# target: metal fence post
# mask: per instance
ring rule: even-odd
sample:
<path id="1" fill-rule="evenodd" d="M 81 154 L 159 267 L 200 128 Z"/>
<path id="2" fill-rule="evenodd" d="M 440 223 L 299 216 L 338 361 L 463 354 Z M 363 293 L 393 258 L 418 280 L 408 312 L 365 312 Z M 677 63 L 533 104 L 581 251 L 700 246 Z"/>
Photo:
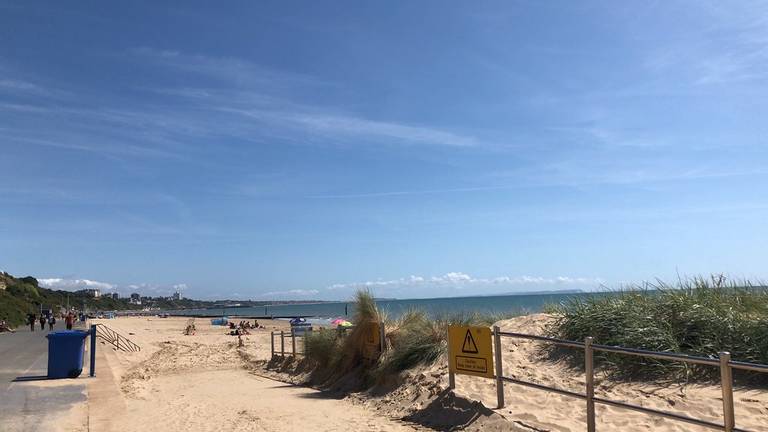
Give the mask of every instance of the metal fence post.
<path id="1" fill-rule="evenodd" d="M 295 333 L 295 329 L 292 328 L 291 330 L 292 350 L 292 355 L 295 359 L 296 355 L 296 344 Z"/>
<path id="2" fill-rule="evenodd" d="M 592 347 L 593 341 L 593 337 L 587 337 L 585 340 L 585 371 L 587 411 L 587 432 L 595 432 L 596 428 L 595 412 L 594 391 L 594 351 Z"/>
<path id="3" fill-rule="evenodd" d="M 504 395 L 503 367 L 502 362 L 501 342 L 500 329 L 497 325 L 493 327 L 494 343 L 494 353 L 496 365 L 495 366 L 497 393 L 497 408 L 500 409 L 505 406 Z"/>
<path id="4" fill-rule="evenodd" d="M 281 348 L 280 353 L 281 351 L 281 357 L 284 357 L 285 352 L 284 345 L 284 331 L 281 330 L 280 335 L 281 344 Z"/>
<path id="5" fill-rule="evenodd" d="M 271 338 L 271 357 L 274 357 L 275 355 L 275 349 L 274 336 L 274 332 L 273 330 L 270 334 Z"/>
<path id="6" fill-rule="evenodd" d="M 90 368 L 89 373 L 90 377 L 94 377 L 95 375 L 96 340 L 97 330 L 97 325 L 93 324 L 90 330 L 90 350 L 91 348 L 90 357 Z"/>
<path id="7" fill-rule="evenodd" d="M 735 420 L 733 394 L 733 385 L 732 370 L 730 365 L 731 355 L 729 352 L 720 352 L 719 355 L 720 364 L 721 382 L 723 406 L 724 422 L 724 430 L 727 432 L 732 432 L 735 427 Z"/>

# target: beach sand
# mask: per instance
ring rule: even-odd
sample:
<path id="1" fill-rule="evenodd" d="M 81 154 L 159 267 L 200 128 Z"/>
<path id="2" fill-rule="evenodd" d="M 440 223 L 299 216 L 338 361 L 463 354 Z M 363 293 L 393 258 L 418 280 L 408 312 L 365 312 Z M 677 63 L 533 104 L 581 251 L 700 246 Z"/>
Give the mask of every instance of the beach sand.
<path id="1" fill-rule="evenodd" d="M 136 353 L 117 351 L 99 340 L 97 363 L 97 379 L 89 389 L 89 406 L 91 430 L 130 432 L 134 431 L 161 430 L 165 432 L 182 431 L 277 431 L 293 430 L 334 431 L 366 430 L 377 431 L 413 431 L 412 427 L 368 411 L 364 407 L 331 397 L 314 389 L 285 383 L 259 375 L 257 369 L 249 366 L 255 360 L 268 360 L 270 353 L 269 331 L 290 328 L 285 321 L 259 321 L 266 329 L 255 330 L 252 335 L 243 337 L 245 345 L 243 349 L 237 349 L 237 337 L 227 335 L 229 328 L 210 325 L 209 319 L 196 319 L 196 335 L 184 336 L 183 331 L 187 318 L 136 317 L 99 321 L 140 345 L 142 350 Z"/>
<path id="2" fill-rule="evenodd" d="M 269 331 L 289 329 L 286 321 L 258 321 L 267 327 L 244 337 L 245 347 L 237 348 L 237 337 L 227 335 L 229 329 L 211 326 L 208 319 L 196 319 L 197 333 L 193 336 L 182 335 L 187 318 L 136 317 L 100 321 L 142 346 L 140 353 L 118 352 L 99 342 L 97 375 L 100 379 L 89 390 L 90 425 L 99 425 L 97 430 L 142 431 L 287 430 L 291 428 L 304 428 L 320 431 L 365 430 L 446 430 L 451 425 L 471 423 L 467 430 L 555 431 L 572 432 L 585 430 L 585 401 L 512 384 L 505 384 L 506 407 L 495 411 L 496 401 L 495 380 L 458 375 L 455 395 L 448 390 L 447 367 L 445 360 L 433 365 L 406 372 L 385 391 L 349 392 L 320 392 L 299 384 L 307 380 L 307 373 L 290 373 L 292 369 L 269 370 L 266 366 L 270 356 Z M 721 421 L 722 403 L 719 385 L 681 385 L 612 382 L 599 373 L 595 395 L 717 422 Z M 511 377 L 583 393 L 584 374 L 563 364 L 548 362 L 538 342 L 505 338 L 503 342 L 504 374 Z M 604 431 L 702 431 L 708 429 L 623 409 L 597 405 L 597 429 Z M 735 396 L 737 427 L 755 431 L 768 431 L 768 391 L 737 388 Z M 539 334 L 551 317 L 539 314 L 506 320 L 499 323 L 503 330 Z"/>

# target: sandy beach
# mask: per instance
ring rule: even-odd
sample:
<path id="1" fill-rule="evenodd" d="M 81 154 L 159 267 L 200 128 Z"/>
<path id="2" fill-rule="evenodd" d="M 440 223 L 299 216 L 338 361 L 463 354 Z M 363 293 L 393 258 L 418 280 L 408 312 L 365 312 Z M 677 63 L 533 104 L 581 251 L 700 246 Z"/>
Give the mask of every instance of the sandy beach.
<path id="1" fill-rule="evenodd" d="M 445 430 L 465 423 L 468 430 L 499 430 L 575 432 L 584 430 L 585 410 L 582 401 L 510 384 L 505 386 L 506 407 L 499 410 L 483 408 L 495 408 L 496 388 L 493 380 L 458 375 L 455 397 L 448 391 L 447 367 L 444 361 L 405 373 L 384 391 L 348 392 L 319 391 L 301 384 L 309 375 L 283 366 L 279 371 L 269 365 L 270 351 L 269 331 L 289 328 L 285 321 L 259 321 L 265 327 L 244 338 L 244 347 L 238 349 L 236 337 L 227 335 L 229 329 L 211 325 L 208 319 L 195 319 L 196 333 L 187 337 L 183 333 L 187 318 L 134 317 L 100 321 L 139 344 L 143 349 L 136 353 L 116 351 L 99 340 L 97 380 L 89 385 L 89 411 L 92 430 L 144 431 L 150 429 L 169 431 L 259 430 L 272 431 L 301 428 L 323 431 L 363 430 L 390 431 L 413 430 Z M 715 385 L 662 385 L 612 382 L 601 376 L 596 391 L 599 396 L 718 422 L 722 408 L 719 387 Z M 504 375 L 575 391 L 583 391 L 584 375 L 562 364 L 547 362 L 537 342 L 504 340 Z M 597 406 L 597 430 L 683 432 L 707 429 L 612 407 Z M 761 390 L 736 389 L 736 418 L 738 427 L 755 431 L 768 430 L 768 392 Z M 539 314 L 499 322 L 501 329 L 540 334 L 549 317 Z"/>
<path id="2" fill-rule="evenodd" d="M 368 430 L 395 431 L 414 430 L 407 425 L 379 416 L 351 403 L 333 398 L 311 388 L 284 383 L 260 375 L 255 362 L 268 359 L 270 354 L 269 331 L 288 328 L 287 322 L 259 321 L 267 328 L 255 330 L 252 335 L 244 337 L 245 348 L 237 349 L 237 338 L 226 334 L 230 330 L 219 326 L 211 326 L 209 319 L 196 319 L 196 335 L 183 335 L 187 318 L 136 317 L 100 321 L 142 346 L 142 351 L 135 353 L 116 351 L 100 341 L 97 374 L 99 380 L 90 389 L 91 430 L 138 431 L 154 430 L 175 431 L 253 431 L 282 431 L 294 428 L 309 428 L 320 431 Z"/>

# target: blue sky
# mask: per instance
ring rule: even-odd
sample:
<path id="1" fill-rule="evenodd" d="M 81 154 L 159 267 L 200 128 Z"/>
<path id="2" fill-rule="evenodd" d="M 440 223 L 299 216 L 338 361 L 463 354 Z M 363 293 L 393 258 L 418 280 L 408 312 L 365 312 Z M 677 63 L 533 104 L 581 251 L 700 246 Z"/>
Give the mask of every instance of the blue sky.
<path id="1" fill-rule="evenodd" d="M 0 268 L 17 275 L 33 274 L 55 288 L 99 287 L 164 295 L 178 286 L 190 297 L 345 299 L 357 287 L 372 287 L 377 295 L 404 298 L 608 286 L 634 281 L 721 272 L 737 277 L 764 278 L 768 224 L 768 3 L 711 1 L 606 2 L 229 2 L 225 5 L 199 2 L 0 2 Z"/>

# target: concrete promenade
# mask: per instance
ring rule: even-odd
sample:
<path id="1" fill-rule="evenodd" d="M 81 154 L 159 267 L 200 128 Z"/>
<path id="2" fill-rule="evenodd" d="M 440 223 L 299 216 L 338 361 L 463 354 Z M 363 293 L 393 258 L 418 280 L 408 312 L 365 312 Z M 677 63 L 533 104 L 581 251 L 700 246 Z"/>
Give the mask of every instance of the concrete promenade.
<path id="1" fill-rule="evenodd" d="M 0 423 L 3 432 L 46 430 L 61 430 L 63 426 L 70 430 L 87 430 L 87 388 L 86 390 L 88 360 L 86 355 L 84 371 L 79 379 L 46 380 L 48 355 L 47 351 L 48 341 L 45 337 L 49 330 L 40 331 L 39 322 L 32 333 L 28 327 L 20 327 L 16 333 L 0 333 Z M 59 320 L 54 330 L 64 330 L 63 320 Z"/>

